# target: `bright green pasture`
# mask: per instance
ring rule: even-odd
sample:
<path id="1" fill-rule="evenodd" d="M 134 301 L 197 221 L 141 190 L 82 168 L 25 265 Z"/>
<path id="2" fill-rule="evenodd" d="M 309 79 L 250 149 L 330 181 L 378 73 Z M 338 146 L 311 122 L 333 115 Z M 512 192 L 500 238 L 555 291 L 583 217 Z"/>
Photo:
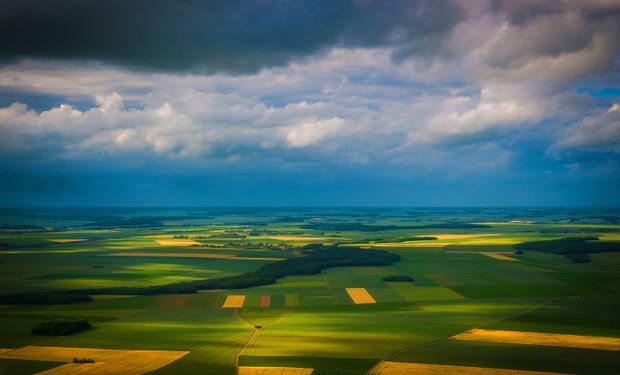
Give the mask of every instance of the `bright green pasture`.
<path id="1" fill-rule="evenodd" d="M 249 362 L 256 363 L 256 357 L 287 357 L 286 361 L 304 367 L 307 358 L 333 358 L 378 359 L 398 350 L 453 335 L 473 327 L 489 323 L 525 310 L 537 303 L 533 300 L 516 302 L 500 301 L 467 302 L 462 301 L 418 304 L 412 303 L 307 307 L 287 311 L 277 324 L 261 329 L 254 343 L 243 352 Z M 296 364 L 294 358 L 301 358 Z M 271 366 L 277 365 L 277 360 Z"/>

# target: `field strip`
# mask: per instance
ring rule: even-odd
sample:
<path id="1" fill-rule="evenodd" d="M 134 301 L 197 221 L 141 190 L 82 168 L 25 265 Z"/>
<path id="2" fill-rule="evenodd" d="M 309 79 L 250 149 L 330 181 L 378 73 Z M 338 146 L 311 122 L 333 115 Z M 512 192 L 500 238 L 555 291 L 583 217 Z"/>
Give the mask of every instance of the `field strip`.
<path id="1" fill-rule="evenodd" d="M 480 254 L 496 259 L 500 260 L 511 261 L 518 261 L 520 260 L 515 258 L 509 257 L 507 256 L 497 252 L 480 252 Z"/>
<path id="2" fill-rule="evenodd" d="M 200 258 L 222 259 L 233 260 L 263 260 L 278 261 L 285 260 L 285 258 L 265 257 L 249 257 L 235 256 L 231 254 L 198 253 L 165 253 L 143 252 L 135 252 L 130 252 L 112 253 L 101 255 L 102 256 L 106 256 L 149 257 L 177 257 Z"/>
<path id="3" fill-rule="evenodd" d="M 68 243 L 79 242 L 87 241 L 88 239 L 81 238 L 79 239 L 48 239 L 48 241 L 55 243 L 60 243 L 60 244 L 64 243 Z"/>
<path id="4" fill-rule="evenodd" d="M 151 372 L 179 359 L 189 353 L 189 351 L 145 350 L 129 350 L 107 349 L 64 347 L 28 346 L 22 348 L 0 353 L 0 358 L 57 362 L 69 362 L 67 364 L 38 373 L 48 375 L 81 374 L 87 375 L 122 374 L 136 375 Z M 71 363 L 75 357 L 93 359 L 96 363 L 88 364 L 77 364 Z"/>
<path id="5" fill-rule="evenodd" d="M 351 246 L 372 248 L 373 247 L 393 248 L 426 247 L 444 247 L 452 244 L 451 243 L 443 242 L 433 242 L 416 241 L 412 242 L 401 242 L 369 243 L 347 244 L 341 246 Z"/>
<path id="6" fill-rule="evenodd" d="M 487 237 L 492 237 L 504 235 L 501 233 L 487 233 L 485 234 L 428 234 L 422 235 L 420 236 L 429 237 L 435 237 L 440 240 L 464 239 L 474 238 Z"/>
<path id="7" fill-rule="evenodd" d="M 191 239 L 162 239 L 160 240 L 156 240 L 157 243 L 163 246 L 188 246 L 192 245 L 199 244 L 199 243 Z"/>
<path id="8" fill-rule="evenodd" d="M 490 253 L 492 252 L 486 251 L 488 252 L 474 251 L 469 251 L 451 250 L 447 250 L 446 253 L 456 254 L 460 253 L 469 254 L 479 254 Z M 494 251 L 494 252 L 491 253 L 501 254 L 515 254 L 514 251 Z"/>
<path id="9" fill-rule="evenodd" d="M 267 238 L 275 240 L 288 241 L 320 241 L 334 239 L 343 239 L 341 238 L 317 237 L 293 236 L 281 235 L 279 236 L 271 236 L 267 237 Z"/>
<path id="10" fill-rule="evenodd" d="M 446 251 L 446 253 L 453 254 L 479 254 L 487 256 L 495 259 L 509 261 L 519 261 L 519 259 L 513 258 L 502 254 L 514 254 L 514 252 L 493 252 L 463 251 Z"/>
<path id="11" fill-rule="evenodd" d="M 371 296 L 365 288 L 346 288 L 347 292 L 355 304 L 372 304 L 376 303 L 375 299 Z"/>
<path id="12" fill-rule="evenodd" d="M 489 221 L 491 222 L 479 222 L 473 223 L 471 224 L 491 225 L 530 225 L 535 223 L 533 221 L 513 220 L 514 221 L 499 222 L 495 222 Z"/>
<path id="13" fill-rule="evenodd" d="M 242 308 L 245 300 L 245 295 L 228 295 L 222 307 L 225 308 Z"/>
<path id="14" fill-rule="evenodd" d="M 528 332 L 497 330 L 476 329 L 471 330 L 452 337 L 453 339 L 469 341 L 477 341 L 507 343 L 565 347 L 601 350 L 620 351 L 620 338 L 560 334 Z"/>
<path id="15" fill-rule="evenodd" d="M 380 366 L 373 370 L 370 374 L 383 375 L 398 375 L 405 374 L 428 375 L 458 374 L 471 375 L 484 375 L 488 374 L 509 375 L 568 375 L 564 373 L 529 371 L 506 369 L 459 366 L 448 365 L 426 364 L 416 363 L 394 362 L 382 362 Z"/>
<path id="16" fill-rule="evenodd" d="M 314 369 L 306 368 L 280 367 L 265 367 L 243 366 L 238 367 L 238 374 L 241 375 L 311 375 Z"/>
<path id="17" fill-rule="evenodd" d="M 269 308 L 271 305 L 271 295 L 261 295 L 259 305 L 260 308 Z"/>
<path id="18" fill-rule="evenodd" d="M 300 306 L 300 299 L 298 294 L 286 294 L 285 297 L 285 305 L 288 307 L 293 307 Z"/>

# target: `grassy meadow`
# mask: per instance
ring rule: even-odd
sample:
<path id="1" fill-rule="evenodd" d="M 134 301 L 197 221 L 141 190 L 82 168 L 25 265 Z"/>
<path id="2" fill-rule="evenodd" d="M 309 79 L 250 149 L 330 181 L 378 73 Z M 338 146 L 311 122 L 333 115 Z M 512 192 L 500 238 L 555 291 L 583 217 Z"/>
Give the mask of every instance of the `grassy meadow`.
<path id="1" fill-rule="evenodd" d="M 27 304 L 0 304 L 0 374 L 67 373 L 78 370 L 84 374 L 125 373 L 175 374 L 295 373 L 296 368 L 312 374 L 387 374 L 390 367 L 415 374 L 415 366 L 442 365 L 440 373 L 459 373 L 467 367 L 487 369 L 489 373 L 512 369 L 518 373 L 620 374 L 620 348 L 613 345 L 620 336 L 620 252 L 611 251 L 620 241 L 620 211 L 578 209 L 352 209 L 199 208 L 186 209 L 6 209 L 0 212 L 0 294 L 6 295 L 114 287 L 143 287 L 221 278 L 252 273 L 271 263 L 305 258 L 319 243 L 336 252 L 339 247 L 352 247 L 358 251 L 381 250 L 401 257 L 388 266 L 325 267 L 320 273 L 284 276 L 268 284 L 238 289 L 200 290 L 196 293 L 139 295 L 123 294 L 96 294 L 91 302 L 51 305 Z M 457 336 L 476 329 L 546 334 L 559 334 L 608 339 L 612 344 L 603 349 L 524 342 L 504 342 L 492 339 L 464 340 Z M 515 250 L 517 244 L 585 236 L 597 238 L 603 251 L 587 254 L 590 261 L 579 263 L 552 251 Z M 88 320 L 93 328 L 77 333 L 56 337 L 31 335 L 31 328 L 42 322 L 71 318 Z M 148 366 L 105 356 L 105 349 L 127 351 L 124 358 L 145 350 L 144 358 L 166 352 L 170 360 Z M 95 363 L 73 364 L 72 360 L 81 350 L 91 354 Z M 56 350 L 62 354 L 30 356 L 22 353 Z M 409 276 L 413 281 L 384 281 L 384 277 Z"/>

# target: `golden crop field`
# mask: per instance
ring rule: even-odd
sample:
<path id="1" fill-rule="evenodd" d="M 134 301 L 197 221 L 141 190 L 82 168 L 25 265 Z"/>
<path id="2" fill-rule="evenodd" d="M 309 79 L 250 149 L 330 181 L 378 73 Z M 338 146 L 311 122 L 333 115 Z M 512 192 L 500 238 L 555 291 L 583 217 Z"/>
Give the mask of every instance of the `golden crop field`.
<path id="1" fill-rule="evenodd" d="M 245 295 L 228 295 L 222 307 L 225 308 L 242 308 L 245 300 Z"/>
<path id="2" fill-rule="evenodd" d="M 497 252 L 478 252 L 481 254 L 495 259 L 509 261 L 519 261 L 518 259 L 506 256 L 501 253 Z"/>
<path id="3" fill-rule="evenodd" d="M 520 344 L 554 346 L 616 351 L 620 351 L 620 338 L 590 336 L 548 333 L 528 332 L 497 330 L 473 329 L 452 337 L 453 339 L 471 341 L 479 341 Z"/>
<path id="4" fill-rule="evenodd" d="M 64 347 L 29 346 L 0 353 L 0 358 L 58 362 L 67 362 L 68 364 L 53 368 L 40 373 L 48 375 L 82 374 L 87 375 L 98 375 L 119 374 L 136 375 L 148 373 L 164 366 L 186 355 L 189 351 L 149 350 L 129 350 L 107 349 Z M 73 364 L 73 358 L 86 358 L 93 359 L 96 363 Z"/>
<path id="5" fill-rule="evenodd" d="M 376 303 L 375 299 L 371 296 L 365 288 L 346 288 L 347 292 L 355 304 L 372 304 Z"/>
<path id="6" fill-rule="evenodd" d="M 238 371 L 238 375 L 311 375 L 314 369 L 306 368 L 280 367 L 264 367 L 244 366 L 240 366 Z"/>
<path id="7" fill-rule="evenodd" d="M 79 238 L 75 239 L 48 239 L 48 241 L 55 243 L 60 243 L 60 244 L 64 243 L 68 243 L 79 242 L 87 241 L 87 239 L 82 238 Z"/>
<path id="8" fill-rule="evenodd" d="M 433 234 L 425 235 L 423 236 L 435 237 L 440 240 L 464 239 L 484 237 L 489 237 L 500 236 L 503 234 L 499 233 L 488 233 L 484 234 Z"/>
<path id="9" fill-rule="evenodd" d="M 551 372 L 529 371 L 506 369 L 460 366 L 432 364 L 413 363 L 399 362 L 391 362 L 387 361 L 382 363 L 373 370 L 370 374 L 377 375 L 400 375 L 405 374 L 428 375 L 492 375 L 568 375 L 564 373 Z"/>
<path id="10" fill-rule="evenodd" d="M 162 246 L 189 246 L 194 245 L 199 243 L 191 239 L 160 239 L 155 241 Z"/>

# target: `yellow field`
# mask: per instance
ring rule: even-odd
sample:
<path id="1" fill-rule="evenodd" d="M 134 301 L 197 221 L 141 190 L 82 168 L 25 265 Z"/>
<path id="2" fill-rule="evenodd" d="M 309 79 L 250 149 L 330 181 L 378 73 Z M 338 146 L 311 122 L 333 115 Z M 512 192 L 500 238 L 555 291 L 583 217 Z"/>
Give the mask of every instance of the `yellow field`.
<path id="1" fill-rule="evenodd" d="M 376 303 L 375 299 L 371 296 L 365 288 L 345 288 L 348 294 L 355 304 L 372 304 Z"/>
<path id="2" fill-rule="evenodd" d="M 550 372 L 527 371 L 507 369 L 487 368 L 459 366 L 443 365 L 397 362 L 381 362 L 370 374 L 381 375 L 398 375 L 405 374 L 428 375 L 460 374 L 467 375 L 488 375 L 492 374 L 505 375 L 568 375 L 566 374 Z"/>
<path id="3" fill-rule="evenodd" d="M 523 242 L 514 238 L 487 238 L 485 239 L 471 239 L 463 241 L 456 242 L 452 244 L 467 245 L 511 245 Z"/>
<path id="4" fill-rule="evenodd" d="M 514 254 L 514 252 L 488 252 L 466 251 L 446 251 L 446 253 L 453 254 L 479 254 L 491 257 L 496 259 L 510 261 L 519 261 L 519 259 L 513 258 L 502 254 Z"/>
<path id="5" fill-rule="evenodd" d="M 313 237 L 295 236 L 279 235 L 277 236 L 271 236 L 267 238 L 271 239 L 285 241 L 320 241 L 327 240 L 330 238 L 326 237 Z"/>
<path id="6" fill-rule="evenodd" d="M 428 234 L 422 235 L 425 237 L 435 237 L 440 240 L 464 239 L 484 237 L 490 237 L 503 235 L 500 233 L 492 233 L 490 234 Z"/>
<path id="7" fill-rule="evenodd" d="M 497 330 L 474 329 L 452 337 L 453 339 L 471 341 L 478 341 L 508 343 L 566 347 L 615 351 L 620 351 L 620 338 L 590 336 L 559 334 Z"/>
<path id="8" fill-rule="evenodd" d="M 123 252 L 121 253 L 113 253 L 102 255 L 105 256 L 129 256 L 152 257 L 178 257 L 201 258 L 226 259 L 233 260 L 261 260 L 278 261 L 285 260 L 285 258 L 256 257 L 238 257 L 231 254 L 224 254 L 202 253 L 178 253 L 174 252 L 168 253 L 137 252 Z"/>
<path id="9" fill-rule="evenodd" d="M 238 374 L 241 375 L 311 375 L 314 369 L 304 368 L 280 367 L 261 367 L 243 366 L 238 367 Z"/>
<path id="10" fill-rule="evenodd" d="M 48 375 L 83 374 L 101 375 L 114 374 L 122 374 L 135 375 L 147 373 L 162 367 L 180 358 L 189 353 L 188 351 L 146 350 L 124 350 L 104 349 L 60 347 L 29 346 L 1 353 L 0 358 L 44 361 L 55 362 L 69 362 L 66 364 L 38 373 Z M 93 359 L 96 363 L 88 364 L 77 364 L 71 363 L 75 357 Z"/>
<path id="11" fill-rule="evenodd" d="M 239 308 L 243 307 L 244 302 L 245 298 L 245 295 L 228 295 L 222 307 L 225 308 Z"/>
<path id="12" fill-rule="evenodd" d="M 491 225 L 530 225 L 535 223 L 531 221 L 512 220 L 514 221 L 500 222 L 479 222 L 473 223 L 471 224 Z"/>
<path id="13" fill-rule="evenodd" d="M 157 243 L 164 246 L 190 246 L 199 243 L 191 239 L 159 239 L 161 240 L 156 240 Z"/>
<path id="14" fill-rule="evenodd" d="M 65 243 L 80 242 L 87 241 L 87 239 L 48 239 L 48 241 L 56 243 Z"/>
<path id="15" fill-rule="evenodd" d="M 500 260 L 511 261 L 519 261 L 519 260 L 515 258 L 509 257 L 498 252 L 479 252 L 480 254 L 485 255 L 492 258 Z"/>

